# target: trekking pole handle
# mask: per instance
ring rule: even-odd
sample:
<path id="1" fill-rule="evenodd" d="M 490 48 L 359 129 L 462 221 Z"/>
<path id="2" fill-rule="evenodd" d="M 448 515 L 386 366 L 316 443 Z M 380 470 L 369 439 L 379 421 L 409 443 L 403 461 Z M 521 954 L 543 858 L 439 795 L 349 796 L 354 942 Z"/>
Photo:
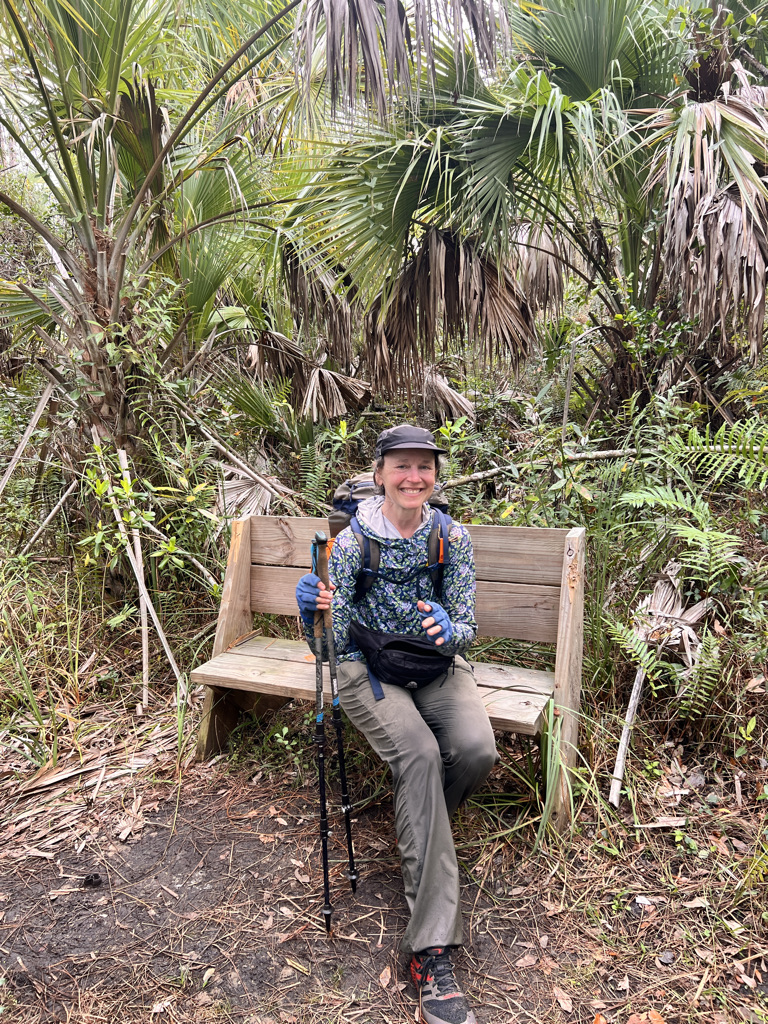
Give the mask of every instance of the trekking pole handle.
<path id="1" fill-rule="evenodd" d="M 324 532 L 318 531 L 315 535 L 314 542 L 316 546 L 317 554 L 317 560 L 316 573 L 323 583 L 326 589 L 330 589 L 327 547 L 328 540 Z M 329 608 L 322 613 L 322 620 L 326 628 L 330 629 L 332 626 L 332 614 Z M 315 622 L 315 630 L 317 630 L 317 616 Z M 318 635 L 316 631 L 314 635 Z"/>

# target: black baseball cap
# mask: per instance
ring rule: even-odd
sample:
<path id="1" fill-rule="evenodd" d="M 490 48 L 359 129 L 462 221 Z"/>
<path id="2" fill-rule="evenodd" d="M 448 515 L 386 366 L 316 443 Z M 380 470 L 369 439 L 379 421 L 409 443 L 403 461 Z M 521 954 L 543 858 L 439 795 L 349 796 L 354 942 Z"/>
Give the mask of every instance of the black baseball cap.
<path id="1" fill-rule="evenodd" d="M 436 445 L 433 434 L 427 429 L 407 424 L 402 424 L 397 426 L 386 429 L 378 436 L 374 453 L 374 457 L 378 459 L 388 452 L 397 449 L 423 449 L 433 451 L 438 454 L 447 454 Z"/>

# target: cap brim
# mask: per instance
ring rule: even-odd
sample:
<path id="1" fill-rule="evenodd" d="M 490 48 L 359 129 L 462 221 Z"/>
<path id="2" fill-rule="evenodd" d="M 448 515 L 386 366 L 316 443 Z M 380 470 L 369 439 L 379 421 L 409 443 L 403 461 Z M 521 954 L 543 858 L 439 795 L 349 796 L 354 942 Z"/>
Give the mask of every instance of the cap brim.
<path id="1" fill-rule="evenodd" d="M 431 444 L 408 441 L 389 446 L 382 450 L 381 454 L 384 455 L 391 451 L 402 449 L 418 449 L 431 451 L 441 455 L 449 454 L 444 450 L 440 449 L 436 446 Z"/>

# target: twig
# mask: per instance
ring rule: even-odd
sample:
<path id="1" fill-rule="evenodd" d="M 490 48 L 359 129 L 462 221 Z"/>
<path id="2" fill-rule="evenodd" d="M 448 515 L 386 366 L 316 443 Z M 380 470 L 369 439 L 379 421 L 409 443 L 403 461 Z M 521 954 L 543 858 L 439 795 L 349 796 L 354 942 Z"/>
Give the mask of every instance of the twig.
<path id="1" fill-rule="evenodd" d="M 611 805 L 618 808 L 620 801 L 620 793 L 625 770 L 626 759 L 634 721 L 640 701 L 645 672 L 641 665 L 637 670 L 628 706 L 623 730 L 619 746 L 608 800 Z"/>
<path id="2" fill-rule="evenodd" d="M 56 516 L 75 489 L 78 483 L 77 479 L 74 479 L 46 518 L 21 551 L 20 556 L 26 555 L 48 525 Z"/>
<path id="3" fill-rule="evenodd" d="M 182 548 L 176 547 L 173 553 L 187 559 L 201 574 L 212 589 L 218 585 L 218 582 L 212 574 L 189 552 Z M 144 521 L 143 525 L 148 531 L 164 541 L 169 542 L 170 538 L 152 523 Z"/>
<path id="4" fill-rule="evenodd" d="M 0 481 L 0 494 L 1 496 L 9 480 L 25 449 L 30 437 L 43 413 L 55 387 L 51 382 L 46 388 L 39 400 L 35 410 L 19 443 Z"/>
<path id="5" fill-rule="evenodd" d="M 128 536 L 127 531 L 116 501 L 110 477 L 103 459 L 101 444 L 101 439 L 95 426 L 91 426 L 91 430 L 97 455 L 101 469 L 108 486 L 108 496 L 118 528 L 125 545 L 126 554 L 136 579 L 139 590 L 144 596 L 147 603 L 147 608 L 165 652 L 168 661 L 177 681 L 180 702 L 186 702 L 187 696 L 187 688 L 186 681 L 178 666 L 159 619 L 145 586 L 142 573 L 136 560 Z"/>
<path id="6" fill-rule="evenodd" d="M 131 530 L 133 542 L 135 558 L 141 578 L 140 593 L 140 617 L 142 641 L 142 709 L 146 712 L 148 705 L 149 667 L 149 648 L 147 604 L 144 594 L 145 586 L 145 579 L 140 534 L 138 529 L 135 525 Z M 131 507 L 135 512 L 135 503 L 130 493 L 131 479 L 126 451 L 118 449 L 117 454 L 123 477 L 129 489 L 129 502 Z"/>
<path id="7" fill-rule="evenodd" d="M 451 479 L 441 483 L 442 488 L 448 488 L 488 479 L 507 473 L 516 474 L 520 468 L 542 466 L 552 464 L 553 459 L 544 458 L 518 464 L 509 463 L 505 466 L 499 467 L 465 476 Z M 589 461 L 599 461 L 617 458 L 625 458 L 634 457 L 641 453 L 635 448 L 626 448 L 579 453 L 565 454 L 563 461 L 567 463 L 575 463 Z"/>
<path id="8" fill-rule="evenodd" d="M 295 493 L 281 484 L 275 485 L 267 478 L 255 471 L 229 449 L 224 446 L 214 435 L 210 433 L 196 417 L 190 415 L 188 411 L 184 414 L 190 419 L 207 440 L 211 442 L 216 449 L 224 455 L 233 466 L 240 470 L 248 477 L 265 489 L 273 496 L 282 500 L 298 515 L 303 515 L 303 513 L 288 495 Z"/>

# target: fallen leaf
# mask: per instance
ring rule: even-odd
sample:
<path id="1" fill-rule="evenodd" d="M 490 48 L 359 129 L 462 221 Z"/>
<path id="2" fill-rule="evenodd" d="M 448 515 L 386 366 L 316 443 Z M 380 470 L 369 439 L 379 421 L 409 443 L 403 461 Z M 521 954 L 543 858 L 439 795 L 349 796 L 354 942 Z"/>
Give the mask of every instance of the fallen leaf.
<path id="1" fill-rule="evenodd" d="M 644 1014 L 641 1018 L 639 1014 L 634 1013 L 627 1019 L 626 1024 L 646 1024 L 646 1018 Z"/>
<path id="2" fill-rule="evenodd" d="M 568 1013 L 572 1012 L 573 1008 L 573 1004 L 571 996 L 566 992 L 557 986 L 553 986 L 553 993 L 562 1010 Z"/>
<path id="3" fill-rule="evenodd" d="M 547 900 L 543 900 L 541 905 L 545 908 L 547 917 L 551 917 L 559 914 L 563 912 L 564 908 L 561 904 L 557 904 Z"/>
<path id="4" fill-rule="evenodd" d="M 526 886 L 518 886 L 510 889 L 510 896 L 516 896 L 521 894 L 526 891 Z"/>
<path id="5" fill-rule="evenodd" d="M 650 1009 L 648 1015 L 649 1024 L 666 1024 L 665 1020 L 657 1010 Z"/>
<path id="6" fill-rule="evenodd" d="M 602 1013 L 598 1012 L 594 1017 L 593 1024 L 608 1024 L 607 1020 Z"/>
<path id="7" fill-rule="evenodd" d="M 707 964 L 713 964 L 715 960 L 714 954 L 712 951 L 702 947 L 696 947 L 694 951 L 697 956 Z"/>
<path id="8" fill-rule="evenodd" d="M 297 868 L 294 874 L 297 880 L 302 883 L 305 884 L 309 883 L 310 879 L 310 876 L 302 872 Z"/>
<path id="9" fill-rule="evenodd" d="M 537 963 L 538 959 L 534 954 L 527 954 L 514 963 L 517 968 L 526 968 L 534 966 Z"/>
<path id="10" fill-rule="evenodd" d="M 623 979 L 616 985 L 617 990 L 629 992 L 630 983 L 629 982 L 628 975 L 625 975 Z"/>
<path id="11" fill-rule="evenodd" d="M 700 897 L 696 897 L 692 900 L 681 905 L 688 909 L 696 909 L 709 907 L 709 902 L 706 898 Z"/>
<path id="12" fill-rule="evenodd" d="M 542 949 L 546 948 L 548 944 L 549 940 L 549 935 L 540 935 L 539 938 L 539 943 Z"/>
<path id="13" fill-rule="evenodd" d="M 274 917 L 271 913 L 263 923 L 262 921 L 262 927 L 264 931 L 268 930 L 272 928 L 274 924 Z"/>
<path id="14" fill-rule="evenodd" d="M 391 979 L 391 970 L 389 966 L 386 966 L 379 976 L 380 984 L 382 988 L 386 989 L 390 983 Z"/>
<path id="15" fill-rule="evenodd" d="M 210 967 L 204 972 L 202 980 L 202 986 L 204 989 L 208 982 L 213 975 L 215 971 L 215 967 Z"/>
<path id="16" fill-rule="evenodd" d="M 264 844 L 268 844 L 277 842 L 277 838 L 275 835 L 263 834 L 259 834 L 258 839 Z"/>
<path id="17" fill-rule="evenodd" d="M 289 918 L 294 918 L 294 911 L 290 908 L 286 906 L 282 906 L 278 909 L 280 913 Z"/>

